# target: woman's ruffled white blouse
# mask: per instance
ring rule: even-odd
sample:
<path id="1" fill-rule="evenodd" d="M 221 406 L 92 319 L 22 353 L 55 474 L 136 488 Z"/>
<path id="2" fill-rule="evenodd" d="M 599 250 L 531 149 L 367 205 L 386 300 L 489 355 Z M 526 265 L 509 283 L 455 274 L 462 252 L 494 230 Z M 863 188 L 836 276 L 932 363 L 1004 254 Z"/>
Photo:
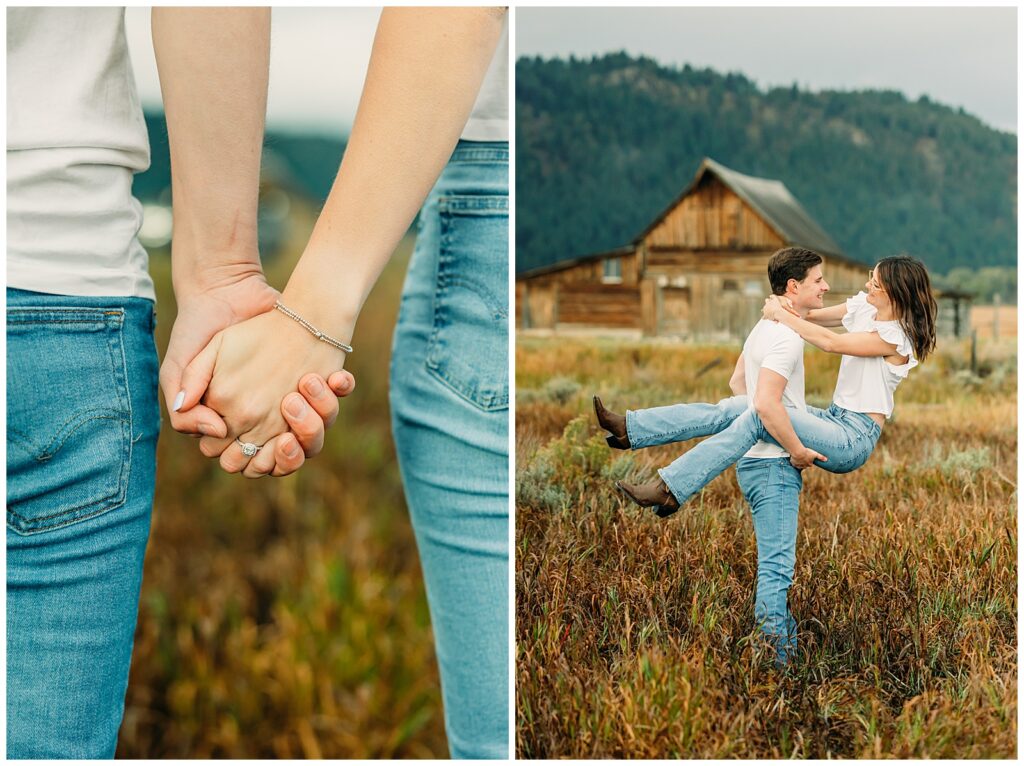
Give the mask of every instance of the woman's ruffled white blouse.
<path id="1" fill-rule="evenodd" d="M 897 321 L 879 321 L 875 319 L 878 310 L 867 302 L 864 291 L 847 300 L 847 312 L 842 321 L 847 332 L 877 332 L 882 339 L 896 346 L 899 355 L 908 357 L 908 361 L 901 365 L 891 365 L 881 357 L 858 357 L 843 355 L 833 400 L 837 405 L 849 410 L 867 413 L 880 413 L 890 418 L 894 407 L 894 391 L 899 384 L 918 363 L 910 340 Z"/>

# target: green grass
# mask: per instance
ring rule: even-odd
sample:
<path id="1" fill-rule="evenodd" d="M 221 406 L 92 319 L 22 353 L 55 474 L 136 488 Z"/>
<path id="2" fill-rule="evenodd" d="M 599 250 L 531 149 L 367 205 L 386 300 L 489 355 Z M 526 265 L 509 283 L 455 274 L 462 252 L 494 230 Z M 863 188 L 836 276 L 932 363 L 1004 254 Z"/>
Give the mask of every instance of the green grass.
<path id="1" fill-rule="evenodd" d="M 525 758 L 1015 757 L 1016 749 L 1016 351 L 1009 345 L 984 349 L 982 377 L 970 374 L 966 346 L 947 344 L 899 388 L 896 418 L 886 426 L 875 454 L 863 468 L 847 477 L 807 470 L 801 501 L 795 580 L 789 602 L 799 624 L 801 657 L 786 674 L 776 671 L 752 621 L 756 551 L 750 515 L 731 470 L 710 484 L 696 501 L 666 521 L 624 502 L 611 486 L 616 478 L 646 479 L 689 446 L 660 447 L 632 453 L 610 451 L 593 419 L 589 395 L 600 392 L 607 406 L 618 410 L 681 401 L 722 397 L 739 348 L 533 338 L 517 344 L 516 582 L 517 754 Z M 827 404 L 839 360 L 809 349 L 806 355 L 808 401 Z"/>

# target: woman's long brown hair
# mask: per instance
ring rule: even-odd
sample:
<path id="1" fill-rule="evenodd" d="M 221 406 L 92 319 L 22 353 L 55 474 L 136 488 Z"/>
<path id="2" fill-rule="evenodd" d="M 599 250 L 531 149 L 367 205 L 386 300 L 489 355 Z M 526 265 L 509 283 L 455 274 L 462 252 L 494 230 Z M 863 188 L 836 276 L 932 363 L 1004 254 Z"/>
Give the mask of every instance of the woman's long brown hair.
<path id="1" fill-rule="evenodd" d="M 935 349 L 937 307 L 926 268 L 922 262 L 908 255 L 898 255 L 884 258 L 877 263 L 876 275 L 892 304 L 895 317 L 910 340 L 917 360 L 922 361 Z"/>

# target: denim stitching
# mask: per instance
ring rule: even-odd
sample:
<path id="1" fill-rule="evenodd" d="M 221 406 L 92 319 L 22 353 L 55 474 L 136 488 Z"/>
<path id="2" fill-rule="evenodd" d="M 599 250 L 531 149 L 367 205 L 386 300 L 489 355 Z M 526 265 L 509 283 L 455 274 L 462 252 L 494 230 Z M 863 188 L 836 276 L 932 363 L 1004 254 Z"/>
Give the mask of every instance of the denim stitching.
<path id="1" fill-rule="evenodd" d="M 425 360 L 425 366 L 432 375 L 446 384 L 449 389 L 473 405 L 489 412 L 500 411 L 508 407 L 509 399 L 507 392 L 481 390 L 475 387 L 468 393 L 443 373 L 436 359 L 432 359 L 432 352 L 441 346 L 440 334 L 444 323 L 444 299 L 450 286 L 464 284 L 468 285 L 472 282 L 454 276 L 443 266 L 450 260 L 452 217 L 451 209 L 454 196 L 444 197 L 438 199 L 438 215 L 441 232 L 439 240 L 439 252 L 435 272 L 434 323 Z M 486 291 L 491 297 L 493 302 L 500 304 L 490 291 Z M 507 202 L 507 197 L 501 197 Z"/>
<path id="2" fill-rule="evenodd" d="M 490 161 L 496 164 L 502 164 L 507 163 L 510 157 L 510 153 L 508 148 L 495 146 L 489 147 L 479 147 L 457 146 L 450 158 L 448 163 L 458 163 L 478 161 Z"/>
<path id="3" fill-rule="evenodd" d="M 130 477 L 131 460 L 134 446 L 132 438 L 134 431 L 134 421 L 133 412 L 124 338 L 122 333 L 118 333 L 116 339 L 112 336 L 109 343 L 114 369 L 115 376 L 120 375 L 120 385 L 115 384 L 115 390 L 128 414 L 127 429 L 127 439 L 122 438 L 122 454 L 121 471 L 118 482 L 123 489 L 120 502 L 108 510 L 112 510 L 122 504 L 126 500 Z M 119 368 L 116 363 L 119 354 L 121 364 Z"/>
<path id="4" fill-rule="evenodd" d="M 88 423 L 97 420 L 105 420 L 125 421 L 124 415 L 116 410 L 112 410 L 108 408 L 96 408 L 76 413 L 59 425 L 54 436 L 47 445 L 41 448 L 26 434 L 8 425 L 8 432 L 17 435 L 31 450 L 24 450 L 38 462 L 44 462 L 52 458 L 59 450 L 72 434 Z M 76 424 L 71 430 L 63 433 L 66 428 L 72 423 Z M 112 414 L 89 414 L 91 413 L 114 413 Z"/>
<path id="5" fill-rule="evenodd" d="M 502 217 L 501 214 L 509 212 L 509 197 L 503 194 L 454 194 L 439 197 L 438 203 L 439 211 L 443 214 L 489 215 L 497 213 L 496 217 Z"/>
<path id="6" fill-rule="evenodd" d="M 127 378 L 127 364 L 124 351 L 123 325 L 125 311 L 118 309 L 82 308 L 20 307 L 8 310 L 8 324 L 30 325 L 102 324 L 111 331 L 106 344 L 111 361 L 111 373 L 113 377 L 113 392 L 123 410 L 127 412 L 127 420 L 121 412 L 114 416 L 92 416 L 83 420 L 61 440 L 60 446 L 76 431 L 92 420 L 109 419 L 121 424 L 121 451 L 120 470 L 113 491 L 98 498 L 91 498 L 86 502 L 74 507 L 41 517 L 27 517 L 13 510 L 8 506 L 9 523 L 17 534 L 27 535 L 51 530 L 89 519 L 120 507 L 126 499 L 128 484 L 126 474 L 129 468 L 125 461 L 131 457 L 131 429 L 132 415 L 130 398 L 126 403 L 124 393 L 128 389 Z M 101 312 L 102 317 L 117 317 L 116 321 L 101 318 L 83 319 L 54 316 L 51 320 L 40 319 L 11 321 L 11 313 L 37 316 L 41 313 L 79 312 L 86 313 Z M 97 507 L 95 512 L 52 524 L 38 524 L 51 519 L 65 517 L 90 507 Z M 118 345 L 120 349 L 121 366 L 119 370 L 115 357 Z M 25 522 L 17 526 L 10 523 L 10 516 Z M 58 432 L 75 420 L 72 416 L 61 425 Z M 28 444 L 34 443 L 23 434 L 15 431 Z M 57 438 L 56 435 L 48 447 L 52 447 Z M 57 453 L 55 449 L 46 459 Z"/>
<path id="7" fill-rule="evenodd" d="M 115 324 L 123 323 L 124 312 L 119 310 L 111 310 L 82 308 L 24 307 L 14 307 L 7 310 L 7 324 L 22 325 L 49 324 L 101 324 L 109 326 L 111 321 L 103 317 L 117 317 L 119 321 Z M 44 319 L 41 314 L 51 316 Z"/>

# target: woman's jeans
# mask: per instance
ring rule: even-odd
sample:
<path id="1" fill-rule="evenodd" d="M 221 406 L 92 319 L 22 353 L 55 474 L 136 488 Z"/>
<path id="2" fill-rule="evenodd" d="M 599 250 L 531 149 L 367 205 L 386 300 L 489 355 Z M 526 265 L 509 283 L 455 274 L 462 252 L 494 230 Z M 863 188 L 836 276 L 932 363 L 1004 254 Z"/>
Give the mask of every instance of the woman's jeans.
<path id="1" fill-rule="evenodd" d="M 420 213 L 419 234 L 405 284 L 393 345 L 390 390 L 393 428 L 404 486 L 420 553 L 440 669 L 449 749 L 453 758 L 508 758 L 509 666 L 508 458 L 509 348 L 508 321 L 508 143 L 464 142 L 459 144 Z"/>
<path id="2" fill-rule="evenodd" d="M 7 758 L 95 759 L 113 757 L 123 712 L 154 489 L 156 446 L 160 422 L 157 395 L 158 362 L 154 341 L 153 302 L 142 298 L 61 296 L 7 289 Z"/>
<path id="3" fill-rule="evenodd" d="M 626 412 L 627 434 L 634 449 L 704 436 L 715 435 L 700 443 L 658 472 L 676 499 L 683 504 L 714 478 L 736 462 L 760 440 L 778 444 L 764 427 L 758 415 L 749 405 L 746 395 L 726 398 L 716 404 L 681 404 Z M 827 461 L 815 461 L 815 465 L 832 473 L 846 473 L 861 467 L 870 456 L 881 433 L 881 427 L 865 414 L 847 410 L 833 404 L 826 410 L 810 407 L 805 411 L 794 408 L 786 408 L 795 432 L 804 445 L 824 455 Z"/>

